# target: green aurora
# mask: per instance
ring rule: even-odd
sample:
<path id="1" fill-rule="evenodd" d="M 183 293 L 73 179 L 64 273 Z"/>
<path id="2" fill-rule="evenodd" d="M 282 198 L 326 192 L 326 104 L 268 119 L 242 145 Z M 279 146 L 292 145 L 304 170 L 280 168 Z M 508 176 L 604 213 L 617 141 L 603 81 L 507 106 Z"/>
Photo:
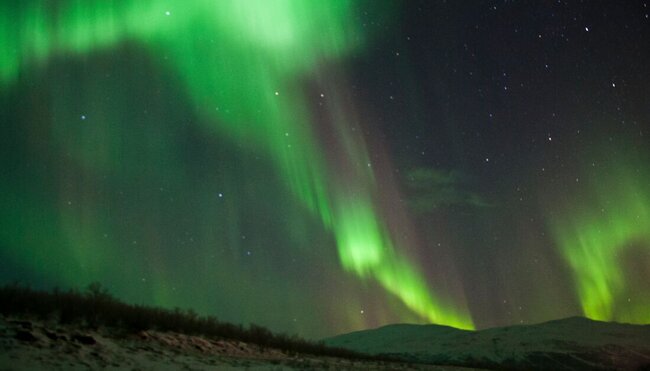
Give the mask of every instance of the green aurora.
<path id="1" fill-rule="evenodd" d="M 239 0 L 21 1 L 0 2 L 0 98 L 11 109 L 0 112 L 4 133 L 0 148 L 4 174 L 0 181 L 0 256 L 22 276 L 67 287 L 101 281 L 123 298 L 166 306 L 191 305 L 201 312 L 224 311 L 226 320 L 259 320 L 282 329 L 319 335 L 399 321 L 442 324 L 465 329 L 480 327 L 477 314 L 499 317 L 504 307 L 481 307 L 457 288 L 489 291 L 469 274 L 519 289 L 517 280 L 493 269 L 485 258 L 502 243 L 495 231 L 509 213 L 496 198 L 484 197 L 466 184 L 465 170 L 439 169 L 427 162 L 411 171 L 411 207 L 421 214 L 432 214 L 444 207 L 462 209 L 462 218 L 482 225 L 464 225 L 459 237 L 445 235 L 428 240 L 432 248 L 418 250 L 418 238 L 409 236 L 409 222 L 395 221 L 407 211 L 389 209 L 387 199 L 402 199 L 386 180 L 370 144 L 374 138 L 369 117 L 360 117 L 346 88 L 343 64 L 368 50 L 383 35 L 359 22 L 360 3 L 352 0 Z M 557 274 L 552 284 L 536 277 L 529 279 L 545 297 L 532 303 L 547 303 L 546 296 L 566 290 L 556 283 L 564 277 L 553 258 L 566 262 L 573 300 L 551 314 L 581 311 L 591 319 L 650 323 L 650 297 L 646 292 L 650 238 L 650 191 L 646 149 L 624 152 L 621 144 L 570 148 L 586 162 L 569 179 L 542 207 L 552 239 L 539 238 L 529 244 L 553 255 L 537 273 Z M 508 308 L 523 318 L 544 319 L 544 307 L 525 308 L 508 300 Z M 301 311 L 314 312 L 327 311 L 321 324 L 299 324 Z M 468 265 L 475 259 L 480 270 L 457 274 L 448 262 L 456 259 Z M 438 259 L 434 241 L 461 251 Z M 482 153 L 476 156 L 481 166 L 494 166 L 502 159 Z M 393 6 L 372 4 L 385 20 L 395 16 Z M 487 292 L 501 305 L 512 292 Z M 442 222 L 426 230 L 432 235 L 446 227 Z M 282 269 L 294 257 L 298 268 Z M 449 130 L 455 135 L 466 128 L 454 128 L 454 117 Z M 540 198 L 552 193 L 545 182 Z M 286 319 L 270 315 L 287 310 Z M 458 154 L 466 149 L 458 138 Z M 519 264 L 504 258 L 503 266 Z M 319 286 L 323 292 L 305 292 Z"/>
<path id="2" fill-rule="evenodd" d="M 346 1 L 311 2 L 283 0 L 201 2 L 139 1 L 122 2 L 82 1 L 57 2 L 49 5 L 39 2 L 4 2 L 0 9 L 0 41 L 4 51 L 0 57 L 0 80 L 4 89 L 9 89 L 22 72 L 45 67 L 53 59 L 72 56 L 79 58 L 128 43 L 143 44 L 173 72 L 187 91 L 198 113 L 206 117 L 204 129 L 211 135 L 224 136 L 258 153 L 266 153 L 293 195 L 333 234 L 342 266 L 360 278 L 374 280 L 425 321 L 467 329 L 474 327 L 466 307 L 434 294 L 412 259 L 401 253 L 375 203 L 379 193 L 362 140 L 338 129 L 348 170 L 345 177 L 337 177 L 337 169 L 326 160 L 325 149 L 317 139 L 301 82 L 318 71 L 321 64 L 344 57 L 364 44 L 366 36 L 354 27 L 352 2 Z M 22 262 L 28 261 L 35 269 L 58 271 L 38 249 L 57 237 L 70 246 L 68 259 L 93 267 L 118 263 L 110 253 L 111 240 L 99 238 L 108 223 L 96 210 L 86 209 L 77 214 L 66 211 L 38 211 L 40 202 L 14 187 L 4 186 L 17 194 L 6 195 L 2 224 L 22 233 L 2 233 L 2 240 Z M 117 143 L 109 143 L 103 152 L 87 137 L 74 138 L 74 128 L 60 126 L 54 129 L 54 140 L 66 147 L 79 165 L 111 173 L 124 170 Z M 77 273 L 63 269 L 63 281 L 72 284 L 79 281 Z M 164 305 L 166 295 L 161 288 L 156 300 Z M 333 125 L 340 128 L 350 124 L 342 122 Z M 24 200 L 13 206 L 9 200 Z"/>
<path id="3" fill-rule="evenodd" d="M 588 193 L 570 193 L 575 199 L 567 203 L 572 208 L 550 216 L 549 221 L 559 249 L 569 265 L 575 278 L 577 292 L 585 316 L 592 319 L 608 321 L 614 320 L 624 322 L 643 324 L 650 322 L 650 315 L 647 309 L 650 304 L 650 296 L 643 290 L 634 290 L 646 277 L 635 277 L 637 271 L 626 269 L 635 260 L 641 264 L 648 264 L 648 260 L 644 257 L 650 247 L 650 194 L 648 186 L 650 176 L 647 172 L 647 163 L 638 163 L 643 154 L 613 147 L 608 157 L 593 155 L 584 158 L 597 159 L 583 166 L 584 179 L 578 178 L 576 183 L 586 182 Z"/>

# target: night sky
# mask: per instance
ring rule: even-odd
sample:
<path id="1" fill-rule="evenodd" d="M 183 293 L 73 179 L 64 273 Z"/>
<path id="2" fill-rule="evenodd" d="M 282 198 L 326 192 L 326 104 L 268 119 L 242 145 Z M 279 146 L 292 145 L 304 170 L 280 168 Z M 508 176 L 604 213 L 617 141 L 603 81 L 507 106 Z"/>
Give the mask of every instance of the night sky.
<path id="1" fill-rule="evenodd" d="M 0 283 L 20 282 L 41 288 L 81 288 L 97 280 L 118 298 L 134 303 L 186 308 L 237 323 L 257 323 L 275 330 L 315 338 L 392 323 L 437 323 L 468 329 L 537 322 L 578 315 L 600 320 L 650 324 L 650 8 L 645 1 L 402 1 L 217 0 L 47 1 L 3 0 L 0 11 Z"/>

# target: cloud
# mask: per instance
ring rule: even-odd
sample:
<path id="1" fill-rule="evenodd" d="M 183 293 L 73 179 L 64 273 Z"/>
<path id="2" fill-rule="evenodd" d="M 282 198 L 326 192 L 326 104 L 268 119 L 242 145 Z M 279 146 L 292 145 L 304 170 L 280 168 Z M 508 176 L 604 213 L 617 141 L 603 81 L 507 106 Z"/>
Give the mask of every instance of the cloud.
<path id="1" fill-rule="evenodd" d="M 456 170 L 444 170 L 420 167 L 409 170 L 403 180 L 405 192 L 408 200 L 409 205 L 413 211 L 421 213 L 431 212 L 442 207 L 457 206 L 465 208 L 486 208 L 494 206 L 485 200 L 481 195 L 471 189 L 472 181 L 470 177 Z"/>

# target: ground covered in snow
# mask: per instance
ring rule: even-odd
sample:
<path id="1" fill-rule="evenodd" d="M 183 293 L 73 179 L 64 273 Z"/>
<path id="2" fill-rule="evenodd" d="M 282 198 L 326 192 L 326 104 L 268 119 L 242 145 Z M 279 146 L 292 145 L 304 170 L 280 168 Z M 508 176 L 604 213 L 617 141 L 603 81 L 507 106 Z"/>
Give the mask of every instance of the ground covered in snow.
<path id="1" fill-rule="evenodd" d="M 650 325 L 635 325 L 594 321 L 579 316 L 535 325 L 513 326 L 476 331 L 464 331 L 449 327 L 433 325 L 391 325 L 372 330 L 355 332 L 327 339 L 325 344 L 370 354 L 382 354 L 396 356 L 404 360 L 512 370 L 650 370 Z"/>
<path id="2" fill-rule="evenodd" d="M 0 370 L 92 370 L 96 369 L 117 370 L 222 370 L 237 369 L 260 370 L 416 370 L 463 371 L 467 368 L 446 367 L 377 361 L 367 361 L 299 354 L 290 354 L 284 351 L 228 339 L 212 339 L 169 332 L 145 331 L 130 333 L 117 329 L 101 328 L 91 329 L 77 325 L 64 325 L 53 322 L 45 322 L 32 319 L 11 317 L 0 317 Z"/>

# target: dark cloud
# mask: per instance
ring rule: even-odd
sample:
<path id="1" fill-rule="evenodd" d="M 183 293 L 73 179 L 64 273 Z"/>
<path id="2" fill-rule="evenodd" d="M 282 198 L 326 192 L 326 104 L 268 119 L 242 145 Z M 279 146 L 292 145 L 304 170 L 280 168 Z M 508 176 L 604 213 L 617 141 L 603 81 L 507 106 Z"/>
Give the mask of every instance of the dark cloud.
<path id="1" fill-rule="evenodd" d="M 459 206 L 469 208 L 481 208 L 492 207 L 493 205 L 472 189 L 472 182 L 470 177 L 456 170 L 445 170 L 430 168 L 424 168 L 420 167 L 409 170 L 404 179 L 404 186 L 410 207 L 415 211 L 421 213 L 426 213 L 442 207 L 453 206 Z"/>

